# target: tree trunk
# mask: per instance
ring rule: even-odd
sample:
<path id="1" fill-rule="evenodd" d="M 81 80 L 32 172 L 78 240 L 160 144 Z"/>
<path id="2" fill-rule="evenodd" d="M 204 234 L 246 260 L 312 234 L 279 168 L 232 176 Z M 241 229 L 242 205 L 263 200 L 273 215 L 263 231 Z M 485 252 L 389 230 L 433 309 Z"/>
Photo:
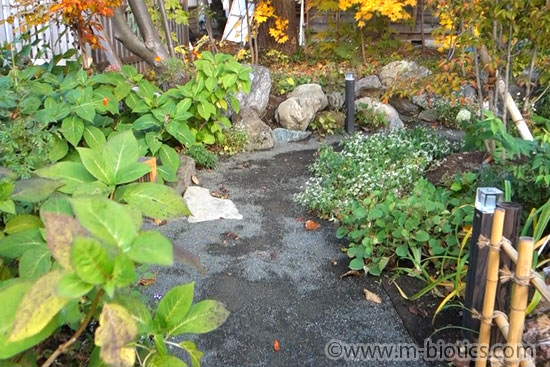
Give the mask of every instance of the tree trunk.
<path id="1" fill-rule="evenodd" d="M 269 29 L 275 25 L 275 20 L 271 18 L 260 26 L 258 33 L 258 45 L 264 49 L 277 49 L 287 54 L 291 54 L 297 52 L 298 40 L 298 23 L 295 0 L 273 0 L 272 2 L 276 15 L 283 19 L 288 19 L 289 21 L 286 33 L 289 39 L 284 44 L 277 43 L 275 39 L 269 34 Z"/>
<path id="2" fill-rule="evenodd" d="M 112 18 L 117 30 L 116 38 L 129 50 L 147 62 L 151 67 L 156 68 L 161 67 L 161 62 L 170 57 L 161 40 L 148 12 L 146 4 L 144 0 L 128 0 L 131 9 L 139 29 L 142 39 L 133 33 L 128 24 L 126 19 L 124 5 L 116 9 Z"/>

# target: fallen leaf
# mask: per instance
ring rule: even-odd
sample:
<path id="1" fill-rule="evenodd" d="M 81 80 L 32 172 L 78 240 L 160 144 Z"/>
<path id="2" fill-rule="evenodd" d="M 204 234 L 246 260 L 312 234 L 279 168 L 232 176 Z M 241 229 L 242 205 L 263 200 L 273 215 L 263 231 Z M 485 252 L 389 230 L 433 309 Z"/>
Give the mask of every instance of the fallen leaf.
<path id="1" fill-rule="evenodd" d="M 220 194 L 220 193 L 216 191 L 212 191 L 211 194 L 211 196 L 216 198 L 223 199 L 227 199 L 228 196 L 226 194 L 224 195 L 225 194 Z"/>
<path id="2" fill-rule="evenodd" d="M 340 274 L 340 278 L 344 278 L 350 276 L 359 276 L 362 274 L 359 271 L 355 270 L 351 270 L 341 275 Z"/>
<path id="3" fill-rule="evenodd" d="M 198 177 L 196 175 L 192 175 L 191 180 L 194 183 L 192 184 L 199 185 L 200 182 L 199 181 Z"/>
<path id="4" fill-rule="evenodd" d="M 273 348 L 275 352 L 279 352 L 280 350 L 280 344 L 278 340 L 276 338 L 273 343 Z"/>
<path id="5" fill-rule="evenodd" d="M 411 314 L 422 317 L 428 317 L 428 313 L 424 308 L 415 306 L 416 305 L 410 305 L 408 309 Z"/>
<path id="6" fill-rule="evenodd" d="M 320 224 L 312 220 L 308 220 L 305 222 L 305 226 L 306 230 L 311 231 L 315 231 L 319 229 L 320 228 Z"/>
<path id="7" fill-rule="evenodd" d="M 297 217 L 297 221 L 300 222 L 302 222 L 304 220 L 303 217 Z"/>
<path id="8" fill-rule="evenodd" d="M 158 226 L 160 226 L 166 224 L 166 220 L 158 219 L 153 219 L 153 223 Z"/>
<path id="9" fill-rule="evenodd" d="M 363 290 L 365 297 L 366 300 L 372 302 L 379 304 L 383 303 L 382 302 L 381 297 L 365 288 Z"/>
<path id="10" fill-rule="evenodd" d="M 156 279 L 154 278 L 142 278 L 139 280 L 139 284 L 143 286 L 149 286 L 155 283 Z"/>

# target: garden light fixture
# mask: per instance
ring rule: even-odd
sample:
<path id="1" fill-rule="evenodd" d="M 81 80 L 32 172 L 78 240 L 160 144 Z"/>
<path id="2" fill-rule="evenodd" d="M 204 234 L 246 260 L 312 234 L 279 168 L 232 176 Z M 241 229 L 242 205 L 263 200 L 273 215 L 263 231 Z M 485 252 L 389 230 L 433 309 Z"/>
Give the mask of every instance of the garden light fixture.
<path id="1" fill-rule="evenodd" d="M 346 82 L 345 91 L 345 104 L 346 114 L 345 127 L 345 131 L 350 134 L 354 132 L 355 108 L 354 100 L 355 98 L 355 77 L 353 72 L 346 72 L 345 78 Z"/>

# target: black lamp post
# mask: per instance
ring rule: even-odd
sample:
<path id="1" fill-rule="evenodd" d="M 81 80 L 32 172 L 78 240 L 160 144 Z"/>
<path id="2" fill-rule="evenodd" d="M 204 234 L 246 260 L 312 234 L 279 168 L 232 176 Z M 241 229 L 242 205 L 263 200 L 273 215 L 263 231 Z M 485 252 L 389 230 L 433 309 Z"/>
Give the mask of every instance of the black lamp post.
<path id="1" fill-rule="evenodd" d="M 355 96 L 355 77 L 353 72 L 346 72 L 345 79 L 346 79 L 345 96 L 346 119 L 345 122 L 345 131 L 350 134 L 354 132 L 355 110 L 355 106 L 354 102 Z"/>

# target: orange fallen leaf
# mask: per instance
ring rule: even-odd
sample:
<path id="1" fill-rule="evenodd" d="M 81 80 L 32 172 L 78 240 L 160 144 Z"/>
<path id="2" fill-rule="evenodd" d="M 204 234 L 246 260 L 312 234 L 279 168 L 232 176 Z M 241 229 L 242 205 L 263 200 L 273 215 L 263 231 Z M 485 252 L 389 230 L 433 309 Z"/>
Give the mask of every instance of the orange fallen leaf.
<path id="1" fill-rule="evenodd" d="M 279 352 L 280 350 L 280 344 L 278 340 L 276 338 L 273 343 L 273 348 L 275 352 Z"/>
<path id="2" fill-rule="evenodd" d="M 363 290 L 365 297 L 366 300 L 372 302 L 379 304 L 383 303 L 382 302 L 382 300 L 379 295 L 376 294 L 372 292 L 365 288 Z"/>
<path id="3" fill-rule="evenodd" d="M 305 224 L 305 226 L 306 230 L 311 231 L 315 231 L 319 229 L 320 228 L 320 224 L 312 220 L 307 220 Z"/>
<path id="4" fill-rule="evenodd" d="M 155 283 L 156 279 L 154 278 L 142 278 L 139 280 L 139 284 L 143 286 L 149 286 Z"/>

